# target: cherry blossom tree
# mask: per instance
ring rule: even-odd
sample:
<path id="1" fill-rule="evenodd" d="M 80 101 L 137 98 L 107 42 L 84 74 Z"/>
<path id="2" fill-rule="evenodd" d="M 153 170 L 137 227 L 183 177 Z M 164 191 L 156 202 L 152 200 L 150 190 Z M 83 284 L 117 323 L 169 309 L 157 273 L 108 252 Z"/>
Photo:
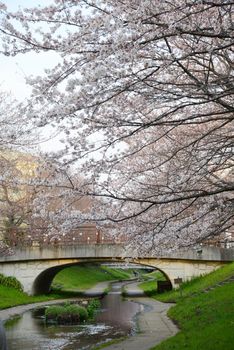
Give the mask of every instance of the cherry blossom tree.
<path id="1" fill-rule="evenodd" d="M 78 219 L 78 213 L 87 211 L 89 204 L 89 200 L 81 195 L 80 196 L 70 188 L 71 181 L 68 172 L 62 172 L 57 169 L 56 165 L 41 158 L 25 153 L 14 150 L 0 149 L 0 166 L 1 170 L 0 185 L 0 235 L 2 246 L 13 248 L 20 246 L 26 246 L 34 244 L 48 244 L 60 241 L 64 241 L 74 228 L 82 224 L 82 218 Z M 78 176 L 72 182 L 78 186 Z"/>
<path id="2" fill-rule="evenodd" d="M 9 158 L 10 153 L 10 149 L 15 149 L 21 145 L 22 147 L 26 145 L 25 135 L 27 135 L 27 128 L 23 128 L 23 118 L 20 112 L 20 104 L 16 101 L 7 93 L 0 91 L 0 130 L 1 128 L 0 137 L 0 254 L 3 255 L 10 253 L 9 244 L 13 239 L 18 228 L 22 223 L 22 215 L 19 213 L 22 209 L 20 197 L 16 198 L 12 193 L 16 191 L 16 187 L 13 183 L 17 176 L 18 172 L 15 167 L 14 160 Z"/>
<path id="3" fill-rule="evenodd" d="M 120 232 L 128 237 L 130 244 L 138 242 L 140 248 L 149 249 L 174 248 L 198 243 L 233 226 L 233 2 L 228 0 L 151 1 L 57 0 L 46 6 L 20 10 L 14 13 L 8 12 L 5 4 L 1 3 L 1 18 L 2 54 L 15 55 L 32 51 L 41 52 L 55 51 L 60 55 L 60 59 L 53 69 L 45 70 L 45 75 L 40 77 L 29 77 L 28 82 L 33 86 L 33 94 L 27 116 L 37 126 L 52 125 L 64 132 L 65 151 L 60 159 L 63 170 L 77 162 L 87 183 L 82 189 L 87 195 L 99 197 L 97 208 L 90 213 L 90 217 L 107 226 L 115 233 Z M 71 181 L 69 187 L 77 194 L 80 190 Z"/>
<path id="4" fill-rule="evenodd" d="M 27 214 L 29 210 L 29 199 L 28 193 L 17 185 L 15 180 L 18 176 L 22 175 L 15 165 L 15 159 L 8 159 L 7 155 L 1 153 L 0 162 L 2 173 L 0 184 L 0 213 L 1 217 L 0 228 L 0 233 L 6 243 L 10 246 L 14 246 L 23 241 L 23 237 L 25 233 L 27 226 Z"/>
<path id="5" fill-rule="evenodd" d="M 83 184 L 82 178 L 78 174 L 74 174 L 67 170 L 60 170 L 58 166 L 53 162 L 41 159 L 41 162 L 34 177 L 31 179 L 30 184 L 35 189 L 36 195 L 34 198 L 32 205 L 31 226 L 32 237 L 42 243 L 66 242 L 73 237 L 71 232 L 81 227 L 85 222 L 85 214 L 91 209 L 92 205 L 88 197 L 84 195 Z"/>
<path id="6" fill-rule="evenodd" d="M 10 149 L 11 148 L 26 147 L 30 143 L 29 139 L 32 137 L 31 129 L 32 131 L 32 125 L 30 126 L 24 115 L 24 109 L 23 105 L 13 98 L 9 93 L 0 90 L 0 127 L 1 131 L 0 136 L 0 145 L 1 149 L 4 148 Z"/>
<path id="7" fill-rule="evenodd" d="M 26 178 L 28 179 L 30 175 L 30 167 L 26 167 L 32 157 L 29 153 L 26 157 L 26 154 L 21 152 L 38 143 L 39 138 L 35 136 L 35 132 L 32 132 L 33 126 L 27 118 L 25 112 L 25 105 L 17 101 L 8 93 L 0 90 L 0 181 L 0 254 L 3 255 L 10 253 L 9 247 L 21 242 L 26 233 L 28 224 L 30 210 L 30 199 L 32 196 L 31 188 L 26 186 Z M 24 175 L 26 171 L 27 176 Z"/>

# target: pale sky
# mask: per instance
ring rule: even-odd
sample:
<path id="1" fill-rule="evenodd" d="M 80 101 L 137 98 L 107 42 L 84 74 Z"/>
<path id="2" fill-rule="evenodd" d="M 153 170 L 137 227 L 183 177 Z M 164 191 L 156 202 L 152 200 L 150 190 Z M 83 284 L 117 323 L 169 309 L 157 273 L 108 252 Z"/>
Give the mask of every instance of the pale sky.
<path id="1" fill-rule="evenodd" d="M 30 86 L 26 85 L 25 77 L 31 75 L 42 75 L 45 69 L 53 66 L 57 60 L 57 56 L 55 53 L 52 52 L 48 53 L 33 53 L 21 54 L 17 56 L 13 57 L 7 57 L 0 54 L 0 85 L 2 90 L 11 92 L 14 97 L 21 100 L 25 98 L 30 96 L 30 92 L 31 90 Z"/>
<path id="2" fill-rule="evenodd" d="M 26 76 L 34 75 L 33 76 L 43 75 L 44 69 L 51 68 L 59 61 L 59 57 L 58 53 L 52 52 L 44 52 L 40 53 L 30 52 L 32 53 L 20 54 L 13 57 L 5 56 L 0 54 L 0 90 L 10 92 L 12 96 L 21 101 L 22 101 L 26 98 L 30 98 L 31 88 L 25 81 Z M 1 2 L 5 3 L 10 10 L 17 11 L 19 7 L 33 7 L 39 4 L 42 6 L 46 5 L 46 6 L 50 5 L 51 1 L 47 0 L 1 0 Z M 55 151 L 64 147 L 59 141 L 59 138 L 64 136 L 61 134 L 40 145 L 40 148 L 45 151 L 51 150 Z M 51 135 L 51 128 L 46 126 L 43 130 L 43 134 L 45 138 L 49 138 Z"/>
<path id="3" fill-rule="evenodd" d="M 30 96 L 31 88 L 25 84 L 25 76 L 32 75 L 40 75 L 44 73 L 44 69 L 51 67 L 55 64 L 56 60 L 56 54 L 51 52 L 49 53 L 33 53 L 21 54 L 14 57 L 7 57 L 0 54 L 0 87 L 2 90 L 11 92 L 13 96 L 21 100 L 25 98 Z M 50 4 L 49 0 L 2 0 L 3 4 L 4 2 L 10 10 L 16 10 L 20 7 L 25 7 L 37 6 L 39 3 L 41 6 Z"/>
<path id="4" fill-rule="evenodd" d="M 25 77 L 31 75 L 35 76 L 44 74 L 44 69 L 52 67 L 55 65 L 58 59 L 58 54 L 51 52 L 35 53 L 31 53 L 21 54 L 14 57 L 5 56 L 0 54 L 0 90 L 11 93 L 12 97 L 22 101 L 26 98 L 30 97 L 31 87 L 26 84 Z M 50 0 L 1 0 L 10 10 L 15 11 L 20 7 L 31 7 L 40 4 L 41 6 L 50 4 Z M 52 138 L 50 141 L 40 144 L 40 149 L 46 151 L 50 150 L 55 151 L 61 149 L 62 145 L 59 141 L 59 136 Z M 53 133 L 51 135 L 51 129 L 47 126 L 43 131 L 43 135 L 45 139 L 50 138 Z"/>

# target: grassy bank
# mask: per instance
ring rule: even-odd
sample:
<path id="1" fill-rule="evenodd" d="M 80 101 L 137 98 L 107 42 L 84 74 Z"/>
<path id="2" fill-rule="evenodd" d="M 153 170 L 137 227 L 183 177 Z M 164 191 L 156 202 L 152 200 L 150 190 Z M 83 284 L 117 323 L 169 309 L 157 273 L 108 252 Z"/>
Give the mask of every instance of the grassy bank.
<path id="1" fill-rule="evenodd" d="M 0 285 L 0 309 L 3 309 L 8 308 L 13 306 L 26 304 L 51 300 L 62 298 L 65 297 L 61 294 L 57 294 L 55 293 L 47 295 L 34 296 L 30 296 L 25 293 L 22 292 L 11 287 L 3 286 L 5 285 Z"/>
<path id="2" fill-rule="evenodd" d="M 164 301 L 177 301 L 176 305 L 170 309 L 168 314 L 179 326 L 181 330 L 177 335 L 163 342 L 159 345 L 151 349 L 154 350 L 232 350 L 234 341 L 234 283 L 232 282 L 218 286 L 216 284 L 234 275 L 234 262 L 210 274 L 203 277 L 197 278 L 192 281 L 182 285 L 182 291 L 173 291 L 155 296 L 156 299 Z"/>
<path id="3" fill-rule="evenodd" d="M 59 272 L 54 278 L 52 286 L 53 290 L 57 290 L 59 289 L 69 291 L 77 290 L 82 291 L 90 288 L 96 285 L 97 283 L 106 281 L 117 280 L 123 280 L 132 277 L 132 271 L 130 270 L 117 269 L 109 268 L 105 266 L 93 265 L 79 265 L 75 266 L 69 267 Z"/>
<path id="4" fill-rule="evenodd" d="M 190 296 L 194 294 L 194 293 L 198 293 L 208 288 L 213 286 L 222 281 L 234 275 L 234 263 L 226 265 L 211 273 L 201 277 L 197 277 L 190 281 L 182 283 L 180 289 L 174 290 L 157 296 L 156 299 L 165 302 L 177 302 L 184 299 L 186 296 Z"/>

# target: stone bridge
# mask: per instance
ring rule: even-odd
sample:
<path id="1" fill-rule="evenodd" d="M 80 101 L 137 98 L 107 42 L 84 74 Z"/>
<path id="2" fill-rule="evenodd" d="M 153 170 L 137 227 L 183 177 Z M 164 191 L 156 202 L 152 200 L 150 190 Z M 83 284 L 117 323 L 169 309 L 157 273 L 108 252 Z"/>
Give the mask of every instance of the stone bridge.
<path id="1" fill-rule="evenodd" d="M 122 244 L 87 244 L 85 245 L 63 246 L 41 248 L 39 247 L 21 248 L 16 250 L 14 255 L 10 256 L 0 257 L 0 273 L 10 276 L 15 276 L 22 284 L 25 292 L 31 294 L 48 293 L 53 279 L 58 272 L 66 267 L 77 264 L 94 262 L 99 263 L 104 262 L 133 263 L 153 267 L 163 272 L 164 274 L 171 283 L 173 287 L 178 287 L 176 281 L 179 277 L 184 281 L 200 275 L 208 273 L 225 264 L 234 260 L 234 250 L 214 247 L 203 247 L 198 250 L 182 250 L 175 253 L 161 256 L 157 256 L 150 255 L 139 258 L 130 258 L 131 254 L 127 254 Z"/>

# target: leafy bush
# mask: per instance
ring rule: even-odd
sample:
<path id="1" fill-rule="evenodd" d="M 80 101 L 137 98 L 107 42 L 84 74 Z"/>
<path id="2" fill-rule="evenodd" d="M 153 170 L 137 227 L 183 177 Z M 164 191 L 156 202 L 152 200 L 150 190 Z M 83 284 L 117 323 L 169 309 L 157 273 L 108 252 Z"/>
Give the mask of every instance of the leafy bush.
<path id="1" fill-rule="evenodd" d="M 62 314 L 64 311 L 64 307 L 62 306 L 54 305 L 56 306 L 51 306 L 47 308 L 46 307 L 45 314 L 46 320 L 52 320 L 50 319 L 57 320 L 58 315 Z"/>
<path id="2" fill-rule="evenodd" d="M 8 287 L 11 287 L 17 290 L 22 291 L 23 291 L 23 288 L 21 284 L 15 277 L 11 276 L 6 276 L 2 274 L 0 274 L 0 284 L 4 285 Z"/>
<path id="3" fill-rule="evenodd" d="M 87 307 L 87 311 L 88 315 L 89 318 L 93 318 L 94 314 L 95 314 L 96 310 L 100 308 L 101 304 L 99 299 L 92 299 L 89 303 Z"/>
<path id="4" fill-rule="evenodd" d="M 81 306 L 77 306 L 80 318 L 80 321 L 84 321 L 88 319 L 88 314 L 87 310 L 83 307 Z"/>
<path id="5" fill-rule="evenodd" d="M 62 306 L 60 305 L 49 306 L 45 311 L 45 318 L 46 322 L 55 322 L 59 324 L 68 324 L 68 323 L 72 324 L 77 323 L 81 321 L 82 322 L 88 319 L 88 315 L 87 310 L 83 307 L 78 305 L 67 303 Z"/>

